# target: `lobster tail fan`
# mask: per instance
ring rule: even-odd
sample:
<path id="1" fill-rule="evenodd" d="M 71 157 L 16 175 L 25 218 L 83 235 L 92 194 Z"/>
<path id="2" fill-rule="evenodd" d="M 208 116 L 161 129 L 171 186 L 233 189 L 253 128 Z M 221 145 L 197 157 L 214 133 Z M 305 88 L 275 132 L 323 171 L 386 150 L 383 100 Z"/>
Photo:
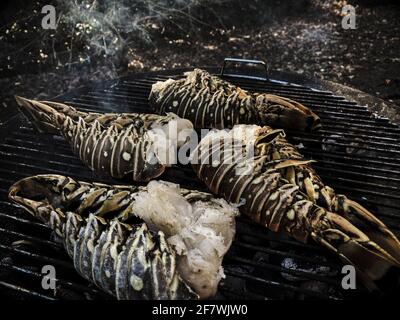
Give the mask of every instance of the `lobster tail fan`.
<path id="1" fill-rule="evenodd" d="M 37 101 L 15 96 L 19 109 L 32 124 L 40 133 L 58 134 L 59 130 L 57 125 L 56 118 L 58 113 L 55 109 L 44 103 Z"/>
<path id="2" fill-rule="evenodd" d="M 79 111 L 72 107 L 61 103 L 48 101 L 38 101 L 25 98 L 19 96 L 15 96 L 19 109 L 40 133 L 59 134 L 59 125 L 64 121 L 67 116 L 73 120 L 78 121 L 80 117 L 84 118 L 88 116 L 87 113 Z"/>
<path id="3" fill-rule="evenodd" d="M 275 128 L 293 129 L 308 131 L 313 131 L 318 130 L 321 126 L 321 122 L 319 117 L 309 109 L 303 105 L 293 100 L 279 96 L 270 94 L 256 94 L 256 104 L 261 120 L 266 124 L 273 124 Z"/>
<path id="4" fill-rule="evenodd" d="M 340 213 L 354 225 L 362 231 L 373 241 L 386 251 L 400 263 L 400 240 L 388 229 L 386 225 L 360 204 L 350 199 L 343 195 L 337 195 L 334 200 L 334 206 L 336 211 Z"/>
<path id="5" fill-rule="evenodd" d="M 34 216 L 36 216 L 43 222 L 48 224 L 50 217 L 51 206 L 43 202 L 43 199 L 56 199 L 56 195 L 59 194 L 65 180 L 62 176 L 54 175 L 39 175 L 22 179 L 11 186 L 9 190 L 9 199 L 15 203 L 21 206 Z"/>
<path id="6" fill-rule="evenodd" d="M 369 230 L 361 230 L 343 217 L 333 213 L 325 212 L 325 215 L 314 226 L 311 234 L 312 238 L 340 256 L 344 262 L 354 265 L 357 271 L 357 274 L 361 279 L 368 289 L 372 289 L 376 288 L 374 281 L 381 279 L 392 266 L 400 267 L 400 263 L 398 259 L 379 244 L 374 241 L 376 234 L 369 233 Z M 384 237 L 383 232 L 380 237 Z"/>
<path id="7" fill-rule="evenodd" d="M 370 290 L 376 289 L 376 286 L 374 282 L 382 278 L 393 265 L 393 264 L 381 256 L 377 254 L 355 241 L 350 241 L 339 246 L 337 251 L 339 255 L 345 263 L 351 264 L 355 266 L 357 275 L 362 281 L 366 287 Z"/>

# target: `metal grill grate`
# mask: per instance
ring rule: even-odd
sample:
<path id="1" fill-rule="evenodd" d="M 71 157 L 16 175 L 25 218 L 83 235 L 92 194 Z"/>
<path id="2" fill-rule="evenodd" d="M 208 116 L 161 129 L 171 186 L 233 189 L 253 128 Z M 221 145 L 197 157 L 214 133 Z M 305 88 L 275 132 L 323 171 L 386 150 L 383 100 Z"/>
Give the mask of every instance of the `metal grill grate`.
<path id="1" fill-rule="evenodd" d="M 8 202 L 6 196 L 9 186 L 17 180 L 27 176 L 43 173 L 57 173 L 89 181 L 100 181 L 108 183 L 121 183 L 108 178 L 96 176 L 79 161 L 62 138 L 36 134 L 28 122 L 18 114 L 0 127 L 0 295 L 34 299 L 109 299 L 111 298 L 77 275 L 69 258 L 59 243 L 54 241 L 51 231 L 21 210 Z M 325 181 L 337 190 L 359 201 L 374 212 L 398 235 L 400 231 L 400 215 L 397 211 L 400 205 L 400 128 L 383 119 L 374 117 L 366 108 L 328 91 L 314 90 L 308 87 L 272 80 L 268 82 L 242 79 L 229 79 L 244 89 L 273 93 L 294 99 L 308 106 L 321 117 L 323 129 L 316 133 L 287 132 L 290 141 L 298 145 L 305 156 L 317 160 L 315 167 Z M 341 264 L 335 256 L 312 244 L 303 244 L 268 231 L 244 218 L 238 218 L 238 229 L 236 238 L 224 262 L 226 277 L 222 283 L 217 297 L 228 298 L 282 299 L 287 298 L 305 299 L 316 298 L 342 299 L 359 297 L 368 293 L 361 286 L 355 291 L 341 290 Z M 152 112 L 146 103 L 152 82 L 181 76 L 181 71 L 167 73 L 134 75 L 89 86 L 59 97 L 55 100 L 70 104 L 84 111 L 103 112 Z M 174 167 L 160 178 L 179 183 L 185 187 L 205 190 L 205 186 L 198 181 L 189 167 Z M 58 280 L 56 293 L 41 288 L 41 267 L 49 263 L 56 267 Z M 400 289 L 393 281 L 383 282 L 384 293 L 389 294 Z M 399 278 L 397 271 L 392 277 Z"/>

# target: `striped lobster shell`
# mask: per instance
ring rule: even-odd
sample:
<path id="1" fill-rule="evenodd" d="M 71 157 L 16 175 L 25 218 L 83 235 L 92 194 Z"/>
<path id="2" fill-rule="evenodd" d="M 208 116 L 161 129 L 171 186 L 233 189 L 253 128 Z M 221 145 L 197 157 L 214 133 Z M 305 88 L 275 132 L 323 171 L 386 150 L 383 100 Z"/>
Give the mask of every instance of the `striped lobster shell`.
<path id="1" fill-rule="evenodd" d="M 18 204 L 45 223 L 62 238 L 65 247 L 79 273 L 105 291 L 121 299 L 181 299 L 206 298 L 215 294 L 219 282 L 223 274 L 221 265 L 223 256 L 229 248 L 234 235 L 235 227 L 234 218 L 237 213 L 237 209 L 228 205 L 224 200 L 214 198 L 210 194 L 181 189 L 177 185 L 155 181 L 150 182 L 147 187 L 115 186 L 77 181 L 71 178 L 57 175 L 39 175 L 20 180 L 11 187 L 9 193 L 10 200 Z"/>
<path id="2" fill-rule="evenodd" d="M 202 139 L 196 150 L 192 154 L 192 165 L 198 176 L 209 188 L 214 193 L 222 196 L 231 203 L 244 203 L 239 210 L 258 223 L 276 232 L 283 231 L 300 241 L 304 242 L 311 238 L 337 254 L 347 263 L 355 265 L 361 278 L 369 288 L 374 288 L 373 281 L 382 277 L 391 266 L 400 266 L 400 242 L 385 225 L 365 209 L 341 195 L 335 195 L 333 189 L 325 186 L 310 165 L 312 161 L 304 160 L 298 151 L 284 139 L 282 130 L 252 125 L 238 125 L 228 132 L 221 130 L 212 132 Z"/>
<path id="3" fill-rule="evenodd" d="M 275 128 L 281 128 L 303 130 L 312 130 L 320 128 L 320 121 L 319 117 L 303 105 L 295 101 L 276 95 L 260 93 L 250 93 L 200 69 L 194 69 L 193 71 L 185 73 L 186 78 L 178 80 L 169 79 L 163 82 L 158 82 L 153 85 L 149 98 L 150 105 L 160 114 L 167 112 L 172 112 L 183 118 L 188 119 L 194 124 L 195 128 L 230 128 L 237 124 L 256 124 L 269 125 Z"/>
<path id="4" fill-rule="evenodd" d="M 148 181 L 162 174 L 171 160 L 166 156 L 165 149 L 179 145 L 178 137 L 184 141 L 180 133 L 192 128 L 192 124 L 187 120 L 182 119 L 172 114 L 165 116 L 150 114 L 109 114 L 87 113 L 78 111 L 72 107 L 57 102 L 42 102 L 16 97 L 17 102 L 21 110 L 39 131 L 54 134 L 61 134 L 69 143 L 74 153 L 78 155 L 83 162 L 93 170 L 97 172 L 104 172 L 115 178 L 122 178 L 131 174 L 134 181 Z M 175 131 L 176 137 L 173 131 L 170 137 L 170 130 Z"/>

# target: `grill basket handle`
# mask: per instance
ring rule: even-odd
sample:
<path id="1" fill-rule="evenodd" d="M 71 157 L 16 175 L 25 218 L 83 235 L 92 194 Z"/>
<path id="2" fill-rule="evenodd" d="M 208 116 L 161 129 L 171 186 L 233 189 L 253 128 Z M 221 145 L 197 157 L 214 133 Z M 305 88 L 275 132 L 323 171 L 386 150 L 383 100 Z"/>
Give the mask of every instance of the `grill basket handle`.
<path id="1" fill-rule="evenodd" d="M 252 79 L 263 80 L 267 81 L 269 79 L 268 72 L 268 64 L 263 61 L 257 60 L 253 60 L 234 58 L 225 58 L 221 69 L 220 76 L 224 76 L 242 78 L 247 78 Z M 225 70 L 227 62 L 231 62 L 243 64 L 247 64 L 260 65 L 264 67 L 265 71 L 265 78 L 261 77 L 247 75 L 237 74 L 225 74 Z"/>

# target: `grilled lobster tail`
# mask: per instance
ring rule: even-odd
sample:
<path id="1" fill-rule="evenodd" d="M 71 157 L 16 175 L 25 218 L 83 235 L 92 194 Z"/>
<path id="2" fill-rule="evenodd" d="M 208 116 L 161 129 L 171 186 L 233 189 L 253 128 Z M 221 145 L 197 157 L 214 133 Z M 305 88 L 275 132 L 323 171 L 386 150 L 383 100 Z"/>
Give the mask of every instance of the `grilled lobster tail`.
<path id="1" fill-rule="evenodd" d="M 345 195 L 337 194 L 334 189 L 324 184 L 311 165 L 311 161 L 307 161 L 294 146 L 287 141 L 283 134 L 279 134 L 273 142 L 266 144 L 260 143 L 256 152 L 265 159 L 262 170 L 269 168 L 279 168 L 284 177 L 292 183 L 298 185 L 303 193 L 305 193 L 310 200 L 329 211 L 335 212 L 345 218 L 368 235 L 369 238 L 389 253 L 400 264 L 400 242 L 392 232 L 388 229 L 386 225 L 360 204 L 346 197 Z M 266 127 L 260 130 L 256 127 L 252 127 L 262 136 L 266 136 L 273 135 L 276 130 Z"/>
<path id="2" fill-rule="evenodd" d="M 166 168 L 174 161 L 174 155 L 169 153 L 169 150 L 174 150 L 174 146 L 178 146 L 186 140 L 185 129 L 192 129 L 192 125 L 188 120 L 182 119 L 174 115 L 162 116 L 151 114 L 109 114 L 87 113 L 78 111 L 72 107 L 60 103 L 50 102 L 42 102 L 16 97 L 20 109 L 40 132 L 55 134 L 61 134 L 70 144 L 74 153 L 78 155 L 83 162 L 93 170 L 97 172 L 104 172 L 116 178 L 122 178 L 131 174 L 134 181 L 148 181 L 162 174 Z"/>
<path id="3" fill-rule="evenodd" d="M 209 194 L 182 189 L 175 185 L 163 182 L 152 181 L 145 187 L 113 186 L 80 182 L 68 177 L 53 175 L 39 175 L 20 180 L 10 188 L 9 198 L 45 223 L 62 238 L 67 251 L 73 260 L 75 268 L 82 276 L 91 281 L 104 290 L 120 299 L 175 299 L 204 298 L 214 295 L 223 273 L 221 265 L 223 256 L 230 246 L 235 230 L 234 218 L 237 210 L 221 199 L 215 199 Z"/>
<path id="4" fill-rule="evenodd" d="M 296 174 L 291 171 L 293 167 L 306 166 L 309 161 L 301 159 L 294 159 L 278 162 L 270 161 L 268 151 L 270 146 L 282 137 L 282 130 L 243 125 L 234 127 L 230 132 L 216 131 L 203 138 L 197 148 L 192 154 L 192 165 L 199 178 L 204 181 L 211 191 L 222 196 L 228 201 L 234 203 L 244 203 L 240 208 L 241 212 L 247 215 L 258 223 L 276 232 L 284 231 L 298 240 L 304 242 L 311 238 L 337 254 L 347 263 L 353 264 L 358 269 L 358 274 L 369 288 L 374 288 L 373 281 L 381 278 L 391 266 L 400 266 L 398 241 L 380 221 L 379 228 L 373 223 L 353 224 L 353 220 L 346 218 L 317 205 L 296 182 Z"/>
<path id="5" fill-rule="evenodd" d="M 277 128 L 282 128 L 302 130 L 314 130 L 320 128 L 320 120 L 318 116 L 301 104 L 295 101 L 282 97 L 270 94 L 250 93 L 200 69 L 195 69 L 191 72 L 185 73 L 186 78 L 175 80 L 170 79 L 163 82 L 158 82 L 153 85 L 149 98 L 150 105 L 159 113 L 172 112 L 183 118 L 188 119 L 194 124 L 195 128 L 230 128 L 237 124 L 254 124 L 259 123 Z"/>
<path id="6" fill-rule="evenodd" d="M 87 113 L 78 111 L 74 108 L 59 103 L 47 101 L 36 101 L 27 99 L 17 96 L 15 96 L 18 105 L 20 110 L 32 124 L 40 133 L 47 133 L 56 135 L 60 134 L 59 127 L 58 123 L 63 121 L 66 116 L 70 117 L 76 121 L 81 117 L 87 117 Z M 62 117 L 61 119 L 57 119 L 57 117 Z"/>

